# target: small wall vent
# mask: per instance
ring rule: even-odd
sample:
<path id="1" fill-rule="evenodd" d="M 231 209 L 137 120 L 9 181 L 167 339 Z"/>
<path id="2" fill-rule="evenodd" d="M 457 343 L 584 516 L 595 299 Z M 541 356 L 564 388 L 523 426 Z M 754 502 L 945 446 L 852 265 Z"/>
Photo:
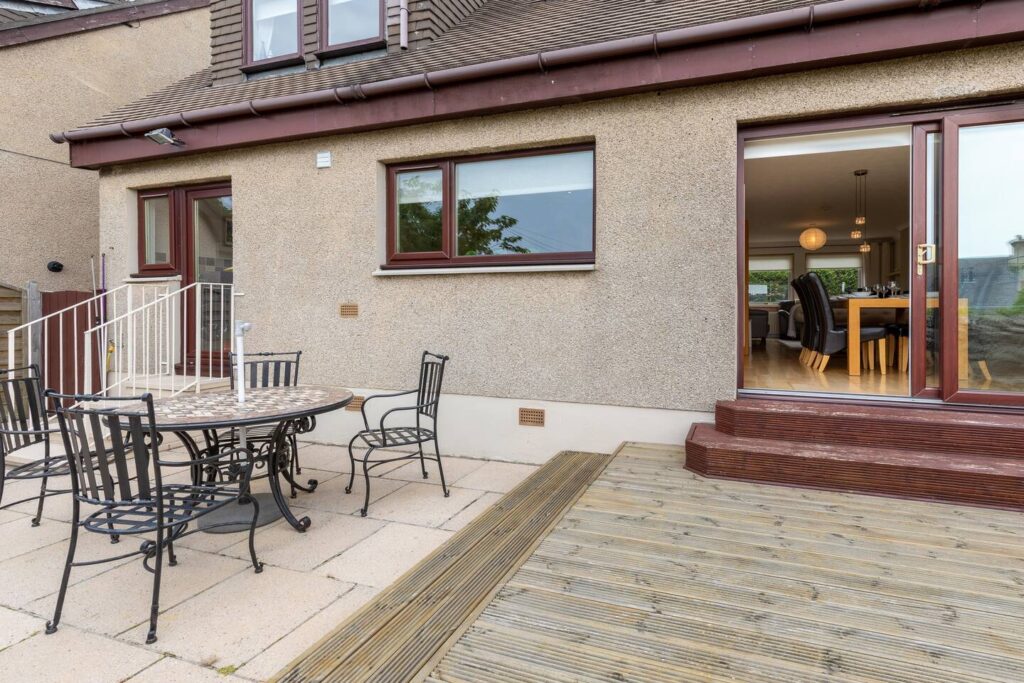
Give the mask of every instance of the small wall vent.
<path id="1" fill-rule="evenodd" d="M 359 308 L 357 303 L 342 303 L 340 306 L 339 313 L 342 318 L 353 318 L 359 316 Z"/>
<path id="2" fill-rule="evenodd" d="M 345 407 L 345 410 L 355 412 L 360 411 L 365 400 L 365 396 L 354 396 L 352 401 Z"/>
<path id="3" fill-rule="evenodd" d="M 534 408 L 519 408 L 519 426 L 526 426 L 545 427 L 545 410 Z"/>

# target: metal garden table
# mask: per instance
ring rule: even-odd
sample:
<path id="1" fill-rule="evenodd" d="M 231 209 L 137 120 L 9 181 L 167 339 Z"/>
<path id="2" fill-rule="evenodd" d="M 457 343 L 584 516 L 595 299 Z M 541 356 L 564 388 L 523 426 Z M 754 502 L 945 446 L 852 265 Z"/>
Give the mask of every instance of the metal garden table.
<path id="1" fill-rule="evenodd" d="M 224 433 L 237 430 L 238 446 L 247 447 L 247 430 L 254 427 L 272 425 L 286 433 L 303 434 L 315 427 L 315 416 L 342 408 L 352 401 L 354 394 L 344 389 L 319 386 L 246 388 L 244 403 L 239 403 L 235 392 L 223 391 L 196 394 L 186 393 L 154 401 L 156 428 L 162 434 L 173 433 L 184 445 L 192 461 L 213 455 L 232 445 L 224 440 Z M 290 480 L 286 460 L 294 455 L 288 448 L 273 448 L 274 441 L 287 444 L 287 439 L 273 438 L 254 454 L 264 460 L 271 494 L 254 494 L 260 501 L 260 525 L 265 525 L 283 516 L 296 531 L 303 532 L 312 524 L 308 515 L 298 519 L 290 509 L 281 488 L 280 477 L 284 476 L 291 485 L 306 491 L 315 489 L 317 481 L 311 480 L 307 489 Z M 251 518 L 251 508 L 239 505 L 230 505 L 203 517 L 200 527 L 217 525 L 211 532 L 221 533 L 248 529 Z M 194 468 L 191 475 L 197 483 L 203 473 Z M 194 436 L 199 431 L 204 442 L 201 446 Z M 223 525 L 238 519 L 238 526 Z"/>

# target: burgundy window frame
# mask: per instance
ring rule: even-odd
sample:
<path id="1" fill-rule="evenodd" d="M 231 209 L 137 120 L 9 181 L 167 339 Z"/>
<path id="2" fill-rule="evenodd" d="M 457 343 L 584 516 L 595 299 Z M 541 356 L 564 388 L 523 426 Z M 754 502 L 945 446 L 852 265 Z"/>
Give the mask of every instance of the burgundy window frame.
<path id="1" fill-rule="evenodd" d="M 239 69 L 246 73 L 281 67 L 303 64 L 305 60 L 303 53 L 303 5 L 302 0 L 295 0 L 297 21 L 296 32 L 296 52 L 288 54 L 261 60 L 253 60 L 253 30 L 252 25 L 254 0 L 242 0 L 242 65 Z"/>
<path id="2" fill-rule="evenodd" d="M 596 198 L 597 194 L 596 149 L 593 143 L 452 157 L 407 163 L 392 164 L 387 167 L 386 263 L 380 267 L 386 270 L 417 268 L 442 268 L 496 265 L 555 265 L 594 264 L 596 257 Z M 455 188 L 455 166 L 463 163 L 561 154 L 588 150 L 593 154 L 591 215 L 592 219 L 591 250 L 578 252 L 561 252 L 459 256 L 455 254 L 457 239 Z M 438 169 L 442 171 L 442 250 L 437 252 L 401 253 L 397 251 L 397 216 L 396 175 L 403 172 Z"/>
<path id="3" fill-rule="evenodd" d="M 137 230 L 138 276 L 149 277 L 156 277 L 176 275 L 180 273 L 180 235 L 178 229 L 179 223 L 177 213 L 179 209 L 177 199 L 173 188 L 162 188 L 160 189 L 139 191 L 137 203 L 138 223 Z M 146 199 L 166 197 L 168 202 L 168 261 L 164 263 L 146 264 L 146 224 L 145 207 Z"/>
<path id="4" fill-rule="evenodd" d="M 227 181 L 217 181 L 208 183 L 146 189 L 137 191 L 137 271 L 132 277 L 164 277 L 181 275 L 184 284 L 189 284 L 194 276 L 194 265 L 189 257 L 194 254 L 192 217 L 189 212 L 192 197 L 209 193 L 213 195 L 231 193 L 231 183 Z M 145 199 L 164 196 L 168 197 L 169 215 L 170 262 L 161 264 L 145 264 Z"/>
<path id="5" fill-rule="evenodd" d="M 386 46 L 387 41 L 386 0 L 378 0 L 379 12 L 379 33 L 375 36 L 359 40 L 335 44 L 329 44 L 329 0 L 317 0 L 317 13 L 318 49 L 316 53 L 317 57 L 322 59 L 347 54 L 365 51 Z"/>

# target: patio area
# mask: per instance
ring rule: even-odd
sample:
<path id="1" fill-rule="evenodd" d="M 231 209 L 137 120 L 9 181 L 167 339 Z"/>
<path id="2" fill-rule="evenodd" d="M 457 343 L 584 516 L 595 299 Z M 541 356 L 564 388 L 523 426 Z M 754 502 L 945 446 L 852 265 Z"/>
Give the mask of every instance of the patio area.
<path id="1" fill-rule="evenodd" d="M 396 462 L 373 470 L 369 516 L 358 515 L 364 494 L 360 476 L 350 496 L 343 493 L 350 465 L 344 448 L 314 444 L 301 445 L 302 479 L 315 478 L 321 482 L 314 494 L 299 493 L 291 506 L 312 518 L 312 528 L 300 535 L 281 520 L 257 530 L 256 547 L 266 569 L 260 574 L 252 573 L 244 534 L 194 534 L 175 544 L 179 565 L 164 570 L 161 597 L 160 638 L 154 645 L 145 645 L 152 576 L 139 566 L 139 558 L 73 570 L 60 631 L 50 636 L 42 632 L 53 608 L 67 545 L 71 507 L 70 495 L 49 498 L 40 527 L 29 525 L 33 504 L 0 512 L 3 543 L 0 547 L 0 681 L 77 681 L 104 682 L 265 680 L 327 633 L 533 472 L 536 466 L 452 457 L 443 460 L 451 497 L 443 498 L 435 467 L 424 481 L 417 461 Z M 116 554 L 117 548 L 95 534 L 83 534 L 78 541 L 82 560 Z M 37 481 L 8 481 L 5 496 L 29 495 L 38 488 Z M 254 492 L 266 490 L 266 480 L 254 482 Z"/>

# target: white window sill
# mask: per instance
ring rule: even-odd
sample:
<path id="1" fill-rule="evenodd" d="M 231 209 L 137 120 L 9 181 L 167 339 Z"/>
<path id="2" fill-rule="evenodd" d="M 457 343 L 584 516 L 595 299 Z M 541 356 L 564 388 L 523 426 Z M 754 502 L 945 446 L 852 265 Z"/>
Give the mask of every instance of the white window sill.
<path id="1" fill-rule="evenodd" d="M 500 266 L 445 267 L 385 270 L 381 269 L 376 270 L 371 274 L 376 277 L 438 275 L 497 273 L 530 273 L 553 272 L 569 272 L 592 271 L 596 270 L 595 264 L 571 264 L 567 265 Z"/>

